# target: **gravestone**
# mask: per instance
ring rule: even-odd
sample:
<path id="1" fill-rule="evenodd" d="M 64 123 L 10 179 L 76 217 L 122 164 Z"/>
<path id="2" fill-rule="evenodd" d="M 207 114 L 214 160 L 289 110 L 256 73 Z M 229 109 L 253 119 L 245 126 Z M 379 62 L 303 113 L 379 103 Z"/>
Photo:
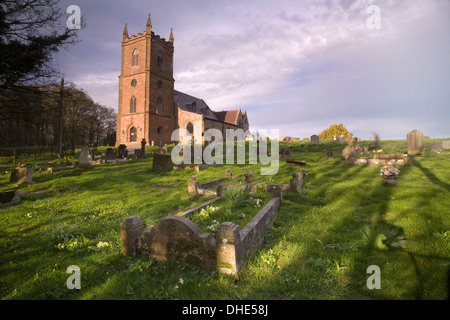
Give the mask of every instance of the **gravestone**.
<path id="1" fill-rule="evenodd" d="M 378 150 L 380 149 L 379 142 L 379 135 L 375 132 L 373 133 L 374 137 L 374 143 L 373 150 Z"/>
<path id="2" fill-rule="evenodd" d="M 155 154 L 153 156 L 153 161 L 152 170 L 164 170 L 169 171 L 173 170 L 173 163 L 171 157 L 171 155 Z"/>
<path id="3" fill-rule="evenodd" d="M 122 144 L 120 144 L 118 148 L 118 157 L 121 159 L 123 159 L 127 157 L 128 155 L 128 151 L 126 145 Z"/>
<path id="4" fill-rule="evenodd" d="M 242 175 L 245 177 L 245 182 L 247 183 L 251 183 L 253 180 L 253 172 L 246 172 Z"/>
<path id="5" fill-rule="evenodd" d="M 300 193 L 302 188 L 303 180 L 303 178 L 300 178 L 300 176 L 299 172 L 295 171 L 292 173 L 292 177 L 290 180 L 290 191 L 297 193 Z"/>
<path id="6" fill-rule="evenodd" d="M 141 142 L 140 156 L 141 158 L 145 158 L 146 156 L 146 147 L 145 149 L 146 144 L 146 140 L 144 139 L 142 139 Z"/>
<path id="7" fill-rule="evenodd" d="M 325 160 L 326 159 L 332 159 L 334 158 L 334 154 L 333 150 L 325 150 L 326 154 Z"/>
<path id="8" fill-rule="evenodd" d="M 83 146 L 80 154 L 78 164 L 78 168 L 83 170 L 87 170 L 92 168 L 92 158 L 90 154 L 89 148 L 87 146 Z"/>
<path id="9" fill-rule="evenodd" d="M 424 154 L 424 137 L 423 133 L 417 130 L 414 130 L 407 134 L 408 155 L 415 155 Z"/>
<path id="10" fill-rule="evenodd" d="M 135 216 L 131 216 L 133 217 L 128 217 L 120 224 L 121 230 L 122 250 L 125 255 L 137 256 L 137 249 L 138 239 L 144 230 L 145 228 L 145 224 L 144 220 Z"/>
<path id="11" fill-rule="evenodd" d="M 272 195 L 272 198 L 276 197 L 280 197 L 282 200 L 282 196 L 283 190 L 282 185 L 276 184 L 270 184 L 272 185 L 267 185 L 266 190 L 266 191 Z"/>
<path id="12" fill-rule="evenodd" d="M 319 136 L 317 135 L 312 135 L 310 140 L 310 144 L 313 145 L 318 145 L 319 143 Z"/>
<path id="13" fill-rule="evenodd" d="M 224 197 L 226 194 L 227 186 L 223 185 L 219 185 L 216 190 L 218 198 L 219 197 Z"/>
<path id="14" fill-rule="evenodd" d="M 10 179 L 10 183 L 14 183 L 18 184 L 24 182 L 31 183 L 32 181 L 33 171 L 34 173 L 33 169 L 27 168 L 15 168 L 11 173 Z"/>
<path id="15" fill-rule="evenodd" d="M 290 159 L 291 157 L 290 155 L 290 151 L 288 149 L 282 148 L 281 148 L 279 152 L 279 157 L 283 159 Z"/>
<path id="16" fill-rule="evenodd" d="M 442 149 L 450 149 L 450 140 L 443 140 L 442 143 Z"/>
<path id="17" fill-rule="evenodd" d="M 115 149 L 113 148 L 107 148 L 105 158 L 106 156 L 106 160 L 115 160 L 116 156 Z"/>
<path id="18" fill-rule="evenodd" d="M 166 146 L 162 146 L 162 148 L 161 146 L 158 152 L 160 154 L 167 155 L 167 148 Z"/>
<path id="19" fill-rule="evenodd" d="M 442 150 L 441 146 L 437 143 L 435 142 L 431 144 L 428 144 L 428 149 L 429 147 L 430 151 L 437 152 L 441 152 Z"/>
<path id="20" fill-rule="evenodd" d="M 345 135 L 340 135 L 338 140 L 338 144 L 345 144 Z"/>
<path id="21" fill-rule="evenodd" d="M 180 259 L 209 271 L 213 271 L 217 267 L 216 252 L 216 243 L 214 238 L 211 234 L 203 233 L 198 226 L 188 219 L 184 217 L 177 216 L 165 217 L 152 227 L 145 228 L 138 240 L 138 251 L 147 257 L 165 261 Z"/>
<path id="22" fill-rule="evenodd" d="M 227 169 L 225 174 L 225 178 L 232 178 L 232 171 L 229 169 Z"/>
<path id="23" fill-rule="evenodd" d="M 191 195 L 197 195 L 198 193 L 199 186 L 199 182 L 194 175 L 192 175 L 188 183 L 188 194 Z"/>

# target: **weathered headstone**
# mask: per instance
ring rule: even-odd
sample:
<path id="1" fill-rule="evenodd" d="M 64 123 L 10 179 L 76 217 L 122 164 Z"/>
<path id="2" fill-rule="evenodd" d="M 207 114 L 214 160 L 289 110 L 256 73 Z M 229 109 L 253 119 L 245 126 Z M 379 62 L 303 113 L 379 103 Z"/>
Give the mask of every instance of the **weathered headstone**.
<path id="1" fill-rule="evenodd" d="M 226 194 L 227 187 L 224 185 L 219 185 L 216 190 L 218 198 L 219 197 L 224 197 Z"/>
<path id="2" fill-rule="evenodd" d="M 83 170 L 87 170 L 92 168 L 92 158 L 90 154 L 89 148 L 87 146 L 83 146 L 80 154 L 78 164 L 78 168 Z"/>
<path id="3" fill-rule="evenodd" d="M 114 160 L 116 157 L 115 149 L 113 148 L 107 148 L 105 158 L 106 156 L 106 160 Z"/>
<path id="4" fill-rule="evenodd" d="M 145 228 L 138 240 L 138 244 L 139 252 L 147 257 L 165 261 L 180 259 L 209 271 L 213 270 L 217 267 L 216 252 L 216 243 L 214 238 L 211 234 L 203 233 L 197 225 L 185 217 L 175 216 L 171 216 L 161 220 L 154 226 Z"/>
<path id="5" fill-rule="evenodd" d="M 334 158 L 334 154 L 333 150 L 325 150 L 326 154 L 325 160 L 326 159 L 332 159 Z"/>
<path id="6" fill-rule="evenodd" d="M 272 184 L 266 186 L 266 191 L 272 195 L 272 198 L 277 197 L 278 197 L 282 198 L 282 194 L 283 190 L 282 185 L 278 184 Z"/>
<path id="7" fill-rule="evenodd" d="M 442 149 L 450 149 L 450 140 L 443 140 L 442 143 Z"/>
<path id="8" fill-rule="evenodd" d="M 197 195 L 198 193 L 199 186 L 199 182 L 194 175 L 192 175 L 188 183 L 188 194 L 191 195 Z"/>
<path id="9" fill-rule="evenodd" d="M 312 135 L 310 138 L 310 143 L 311 145 L 315 145 L 319 144 L 319 136 L 317 135 Z"/>
<path id="10" fill-rule="evenodd" d="M 247 183 L 251 183 L 253 180 L 253 172 L 246 172 L 242 175 L 245 177 L 245 182 Z"/>
<path id="11" fill-rule="evenodd" d="M 120 225 L 121 229 L 121 233 L 122 247 L 123 253 L 126 255 L 137 256 L 137 245 L 138 239 L 142 233 L 145 228 L 145 224 L 144 220 L 138 217 L 133 216 L 131 217 L 127 217 Z"/>
<path id="12" fill-rule="evenodd" d="M 34 172 L 33 169 L 27 168 L 15 168 L 11 173 L 10 179 L 10 183 L 14 183 L 18 184 L 24 182 L 31 183 L 32 181 L 32 177 Z"/>
<path id="13" fill-rule="evenodd" d="M 171 155 L 155 154 L 153 156 L 153 161 L 152 170 L 166 170 L 168 171 L 173 170 L 173 163 L 171 157 Z"/>
<path id="14" fill-rule="evenodd" d="M 141 152 L 140 156 L 141 158 L 145 158 L 146 156 L 146 141 L 147 140 L 143 139 L 141 141 L 141 149 L 140 149 L 141 151 L 140 154 Z"/>
<path id="15" fill-rule="evenodd" d="M 345 135 L 340 135 L 338 140 L 338 144 L 345 144 Z"/>
<path id="16" fill-rule="evenodd" d="M 160 154 L 167 155 L 167 148 L 166 146 L 162 146 L 162 148 L 161 146 L 158 152 Z"/>
<path id="17" fill-rule="evenodd" d="M 289 159 L 291 158 L 290 151 L 288 149 L 282 148 L 281 148 L 279 152 L 279 157 L 283 159 Z"/>
<path id="18" fill-rule="evenodd" d="M 290 180 L 290 191 L 297 193 L 300 193 L 302 188 L 303 182 L 303 178 L 300 178 L 300 176 L 299 172 L 295 171 L 292 173 L 292 177 Z"/>
<path id="19" fill-rule="evenodd" d="M 380 149 L 379 142 L 379 135 L 375 132 L 373 133 L 374 137 L 374 143 L 373 150 L 378 150 Z"/>
<path id="20" fill-rule="evenodd" d="M 428 149 L 429 147 L 430 151 L 437 152 L 441 152 L 442 150 L 441 146 L 437 143 L 435 142 L 431 144 L 428 144 Z"/>
<path id="21" fill-rule="evenodd" d="M 229 169 L 227 169 L 225 174 L 225 178 L 232 178 L 232 171 Z"/>
<path id="22" fill-rule="evenodd" d="M 417 130 L 414 130 L 407 134 L 408 155 L 415 155 L 424 154 L 424 137 L 423 133 Z"/>
<path id="23" fill-rule="evenodd" d="M 224 222 L 215 230 L 217 261 L 217 267 L 221 273 L 237 275 L 243 263 L 245 253 L 243 244 L 241 241 L 239 226 L 231 222 Z"/>
<path id="24" fill-rule="evenodd" d="M 126 145 L 122 144 L 120 144 L 118 148 L 118 157 L 121 159 L 123 159 L 127 157 L 128 155 L 128 151 Z"/>

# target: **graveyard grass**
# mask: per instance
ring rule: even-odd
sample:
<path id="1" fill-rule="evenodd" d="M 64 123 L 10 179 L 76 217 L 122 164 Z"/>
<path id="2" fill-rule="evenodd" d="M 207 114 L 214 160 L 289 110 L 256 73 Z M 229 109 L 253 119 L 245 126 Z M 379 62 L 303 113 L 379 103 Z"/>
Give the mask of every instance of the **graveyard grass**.
<path id="1" fill-rule="evenodd" d="M 201 196 L 188 198 L 187 183 L 193 171 L 151 172 L 151 158 L 123 163 L 98 165 L 88 172 L 75 169 L 52 174 L 34 173 L 35 184 L 9 185 L 9 173 L 0 173 L 0 191 L 15 190 L 30 192 L 44 190 L 54 190 L 49 193 L 25 198 L 12 206 L 0 205 L 0 297 L 4 299 L 317 299 L 446 299 L 450 250 L 450 224 L 448 215 L 450 204 L 450 155 L 427 152 L 426 156 L 413 156 L 411 165 L 401 166 L 398 186 L 381 187 L 380 166 L 349 166 L 341 158 L 340 153 L 344 146 L 321 141 L 319 145 L 311 146 L 305 142 L 284 143 L 279 147 L 289 147 L 293 159 L 306 160 L 306 177 L 301 194 L 286 193 L 274 224 L 265 234 L 264 244 L 250 253 L 238 279 L 214 272 L 209 273 L 181 261 L 164 262 L 122 256 L 119 223 L 128 216 L 139 216 L 150 226 L 166 216 L 173 215 L 203 202 L 208 198 Z M 200 183 L 224 177 L 226 168 L 230 168 L 235 176 L 247 171 L 254 171 L 254 180 L 269 183 L 289 183 L 292 171 L 301 169 L 280 160 L 279 172 L 273 176 L 260 176 L 260 165 L 223 165 L 194 173 Z M 81 290 L 68 290 L 66 268 L 75 264 L 81 268 Z M 378 265 L 381 271 L 381 290 L 369 290 L 365 284 L 369 276 L 366 271 L 370 265 Z M 384 153 L 406 152 L 406 140 L 380 141 Z M 323 160 L 326 148 L 338 151 L 334 159 Z M 236 215 L 241 213 L 237 208 L 231 207 Z"/>

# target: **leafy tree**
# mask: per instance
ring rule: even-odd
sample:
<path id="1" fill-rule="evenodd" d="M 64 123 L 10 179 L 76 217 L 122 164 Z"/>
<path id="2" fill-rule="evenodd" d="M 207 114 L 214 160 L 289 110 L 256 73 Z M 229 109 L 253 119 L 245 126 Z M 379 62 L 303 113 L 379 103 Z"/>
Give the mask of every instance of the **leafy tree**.
<path id="1" fill-rule="evenodd" d="M 339 125 L 335 124 L 332 125 L 328 128 L 324 130 L 319 134 L 319 138 L 322 140 L 333 140 L 335 136 L 336 137 L 343 135 L 347 138 L 349 133 L 346 127 L 341 123 Z"/>
<path id="2" fill-rule="evenodd" d="M 54 53 L 58 52 L 60 48 L 76 42 L 76 29 L 69 29 L 60 22 L 64 14 L 57 6 L 58 0 L 0 0 L 0 89 L 10 88 L 19 83 L 26 83 L 49 80 L 47 83 L 55 80 L 59 75 L 51 64 Z"/>

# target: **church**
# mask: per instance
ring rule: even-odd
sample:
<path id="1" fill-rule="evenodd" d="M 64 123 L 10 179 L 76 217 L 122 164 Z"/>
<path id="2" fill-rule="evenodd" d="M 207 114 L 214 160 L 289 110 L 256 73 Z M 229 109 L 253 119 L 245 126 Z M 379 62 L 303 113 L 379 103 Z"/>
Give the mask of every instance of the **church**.
<path id="1" fill-rule="evenodd" d="M 149 14 L 145 32 L 129 36 L 126 23 L 123 33 L 121 67 L 121 73 L 119 77 L 119 93 L 118 110 L 116 122 L 116 145 L 122 144 L 139 147 L 144 138 L 147 144 L 160 145 L 172 143 L 171 137 L 174 130 L 180 128 L 186 129 L 193 135 L 194 121 L 202 121 L 202 133 L 211 128 L 219 129 L 224 137 L 227 129 L 241 129 L 245 131 L 249 129 L 247 113 L 241 109 L 217 112 L 212 110 L 204 100 L 179 91 L 174 89 L 173 67 L 174 53 L 174 41 L 173 30 L 171 29 L 169 41 L 153 33 Z"/>

